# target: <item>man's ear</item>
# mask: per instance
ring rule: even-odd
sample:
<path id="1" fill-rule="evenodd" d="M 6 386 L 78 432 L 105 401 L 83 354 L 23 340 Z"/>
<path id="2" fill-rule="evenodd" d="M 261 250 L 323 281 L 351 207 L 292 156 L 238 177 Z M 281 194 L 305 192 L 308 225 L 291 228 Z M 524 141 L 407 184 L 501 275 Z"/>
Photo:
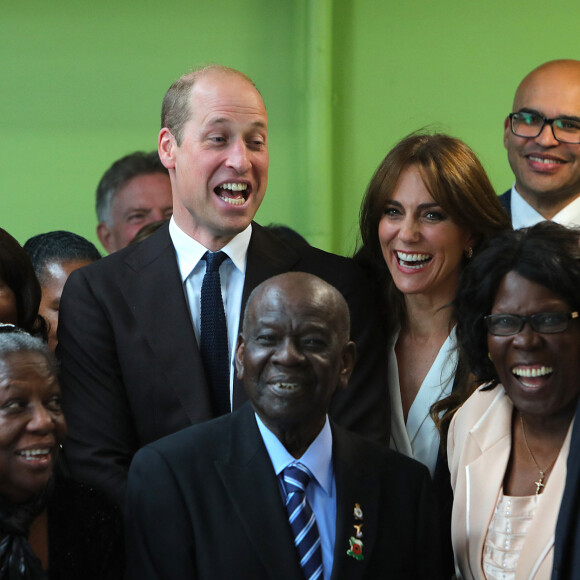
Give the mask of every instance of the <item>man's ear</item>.
<path id="1" fill-rule="evenodd" d="M 109 254 L 115 251 L 113 240 L 112 231 L 110 227 L 104 222 L 100 222 L 97 226 L 96 232 L 99 239 L 102 245 Z"/>
<path id="2" fill-rule="evenodd" d="M 510 121 L 509 116 L 505 118 L 504 125 L 504 136 L 503 143 L 504 141 L 504 146 L 507 150 L 508 144 L 508 139 L 511 132 Z"/>
<path id="3" fill-rule="evenodd" d="M 245 344 L 241 332 L 238 337 L 236 350 L 235 357 L 235 365 L 237 373 L 237 378 L 242 381 L 244 377 L 244 368 L 243 361 L 245 349 Z"/>
<path id="4" fill-rule="evenodd" d="M 345 389 L 347 385 L 354 368 L 356 357 L 356 346 L 353 341 L 349 341 L 344 346 L 341 357 L 341 366 L 337 388 L 338 389 Z"/>
<path id="5" fill-rule="evenodd" d="M 174 155 L 177 144 L 175 139 L 171 132 L 168 128 L 165 127 L 161 129 L 158 138 L 158 154 L 163 165 L 168 169 L 173 169 L 175 166 L 175 162 Z"/>

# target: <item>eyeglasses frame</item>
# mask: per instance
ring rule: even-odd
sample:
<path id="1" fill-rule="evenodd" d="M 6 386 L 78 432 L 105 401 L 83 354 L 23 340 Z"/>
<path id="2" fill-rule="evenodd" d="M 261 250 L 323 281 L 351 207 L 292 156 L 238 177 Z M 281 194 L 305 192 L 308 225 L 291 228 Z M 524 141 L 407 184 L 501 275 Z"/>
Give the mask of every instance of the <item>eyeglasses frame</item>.
<path id="1" fill-rule="evenodd" d="M 559 143 L 574 144 L 580 144 L 580 135 L 579 137 L 579 141 L 572 142 L 563 140 L 557 137 L 554 130 L 554 122 L 562 120 L 571 120 L 566 117 L 548 118 L 538 113 L 533 113 L 526 111 L 511 112 L 508 116 L 510 120 L 510 130 L 516 137 L 533 139 L 538 137 L 543 131 L 546 124 L 550 125 L 553 136 Z M 535 115 L 542 119 L 542 124 L 537 134 L 532 136 L 530 135 L 521 135 L 515 132 L 513 124 L 515 116 L 523 113 L 533 115 Z"/>
<path id="2" fill-rule="evenodd" d="M 488 331 L 492 336 L 505 337 L 514 336 L 520 333 L 527 322 L 534 332 L 542 334 L 557 334 L 561 332 L 565 332 L 569 327 L 569 320 L 578 319 L 580 315 L 580 311 L 575 311 L 573 312 L 541 312 L 528 316 L 522 316 L 514 314 L 502 313 L 504 314 L 491 314 L 483 317 Z M 553 331 L 540 331 L 535 328 L 535 321 L 539 315 L 545 315 L 548 314 L 567 314 L 566 327 L 561 330 Z M 513 333 L 505 334 L 495 334 L 489 327 L 488 320 L 499 316 L 511 316 L 516 318 L 521 322 L 519 329 Z"/>

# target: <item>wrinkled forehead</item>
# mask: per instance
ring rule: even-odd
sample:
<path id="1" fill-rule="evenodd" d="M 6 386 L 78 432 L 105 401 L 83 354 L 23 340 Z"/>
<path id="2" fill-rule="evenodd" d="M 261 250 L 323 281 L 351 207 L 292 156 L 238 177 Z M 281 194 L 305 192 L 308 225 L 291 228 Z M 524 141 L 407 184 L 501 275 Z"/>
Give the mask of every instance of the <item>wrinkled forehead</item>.
<path id="1" fill-rule="evenodd" d="M 42 353 L 34 351 L 22 350 L 23 351 L 9 352 L 0 354 L 0 383 L 7 381 L 16 380 L 31 373 L 38 375 L 50 382 L 57 380 L 53 367 Z"/>

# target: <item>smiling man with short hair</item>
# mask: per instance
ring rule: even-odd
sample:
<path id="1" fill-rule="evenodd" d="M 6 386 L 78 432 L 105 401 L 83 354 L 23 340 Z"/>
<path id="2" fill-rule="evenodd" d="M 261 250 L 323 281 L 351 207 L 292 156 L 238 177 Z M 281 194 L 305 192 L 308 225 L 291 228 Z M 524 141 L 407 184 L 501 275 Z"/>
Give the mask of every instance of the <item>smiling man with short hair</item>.
<path id="1" fill-rule="evenodd" d="M 170 218 L 172 214 L 172 199 L 171 186 L 167 170 L 162 164 L 156 151 L 145 153 L 140 151 L 129 154 L 114 162 L 104 174 L 98 184 L 96 198 L 96 209 L 99 222 L 97 226 L 97 235 L 106 252 L 111 253 L 127 246 L 143 226 L 153 222 Z"/>
<path id="2" fill-rule="evenodd" d="M 500 197 L 500 201 L 511 216 L 514 228 L 527 227 L 544 220 L 552 220 L 563 225 L 580 225 L 580 60 L 554 60 L 541 65 L 526 76 L 520 84 L 515 95 L 512 113 L 506 119 L 504 125 L 504 144 L 507 150 L 509 162 L 515 177 L 515 185 Z"/>
<path id="3" fill-rule="evenodd" d="M 339 289 L 349 305 L 352 323 L 352 338 L 361 354 L 347 388 L 334 394 L 330 415 L 341 425 L 381 441 L 388 441 L 388 404 L 385 384 L 384 341 L 371 284 L 352 260 L 324 252 L 306 244 L 287 241 L 253 221 L 266 192 L 268 173 L 268 119 L 262 96 L 246 74 L 220 65 L 211 65 L 184 75 L 169 88 L 162 104 L 162 125 L 158 138 L 159 157 L 169 173 L 173 198 L 173 218 L 148 238 L 71 275 L 62 295 L 59 325 L 59 358 L 69 432 L 67 453 L 74 476 L 108 492 L 118 502 L 123 503 L 128 467 L 135 452 L 142 446 L 165 435 L 234 410 L 247 399 L 232 366 L 240 319 L 248 296 L 257 285 L 271 276 L 294 270 L 314 273 Z"/>

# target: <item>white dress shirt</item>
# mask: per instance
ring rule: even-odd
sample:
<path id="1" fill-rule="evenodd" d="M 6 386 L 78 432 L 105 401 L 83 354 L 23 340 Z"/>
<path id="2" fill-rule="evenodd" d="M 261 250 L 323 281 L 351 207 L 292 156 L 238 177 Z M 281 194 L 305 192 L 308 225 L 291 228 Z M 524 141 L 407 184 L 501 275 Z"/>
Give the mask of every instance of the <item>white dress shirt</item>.
<path id="1" fill-rule="evenodd" d="M 409 411 L 406 424 L 404 420 L 400 388 L 398 366 L 395 350 L 398 334 L 396 333 L 388 351 L 388 376 L 389 394 L 391 406 L 391 434 L 390 447 L 402 453 L 419 461 L 428 467 L 433 478 L 440 445 L 439 433 L 429 413 L 431 407 L 434 403 L 450 394 L 452 390 L 458 359 L 456 347 L 456 333 L 455 326 L 441 348 L 433 364 L 422 383 Z"/>
<path id="2" fill-rule="evenodd" d="M 284 503 L 286 494 L 282 481 L 282 472 L 290 464 L 299 462 L 310 470 L 313 477 L 306 489 L 305 496 L 314 513 L 321 541 L 324 580 L 329 580 L 332 571 L 336 529 L 336 488 L 332 458 L 332 434 L 328 417 L 325 422 L 324 427 L 302 456 L 297 460 L 290 454 L 279 440 L 264 424 L 256 413 L 256 420 L 263 440 L 271 460 L 275 472 L 280 482 L 280 490 Z"/>
<path id="3" fill-rule="evenodd" d="M 546 221 L 544 217 L 527 202 L 517 191 L 514 184 L 511 191 L 511 198 L 510 205 L 513 229 L 518 229 L 526 227 L 530 227 L 542 221 Z M 566 226 L 580 226 L 580 196 L 567 205 L 554 216 L 551 221 Z"/>
<path id="4" fill-rule="evenodd" d="M 223 262 L 219 269 L 221 283 L 222 295 L 227 326 L 230 363 L 230 405 L 233 397 L 233 381 L 235 374 L 235 369 L 233 364 L 238 333 L 248 248 L 252 231 L 251 223 L 246 229 L 234 237 L 221 251 L 227 254 L 230 259 Z M 169 224 L 169 232 L 176 251 L 177 260 L 196 338 L 199 346 L 200 334 L 201 288 L 206 268 L 206 261 L 201 259 L 208 249 L 182 231 L 172 217 Z"/>

